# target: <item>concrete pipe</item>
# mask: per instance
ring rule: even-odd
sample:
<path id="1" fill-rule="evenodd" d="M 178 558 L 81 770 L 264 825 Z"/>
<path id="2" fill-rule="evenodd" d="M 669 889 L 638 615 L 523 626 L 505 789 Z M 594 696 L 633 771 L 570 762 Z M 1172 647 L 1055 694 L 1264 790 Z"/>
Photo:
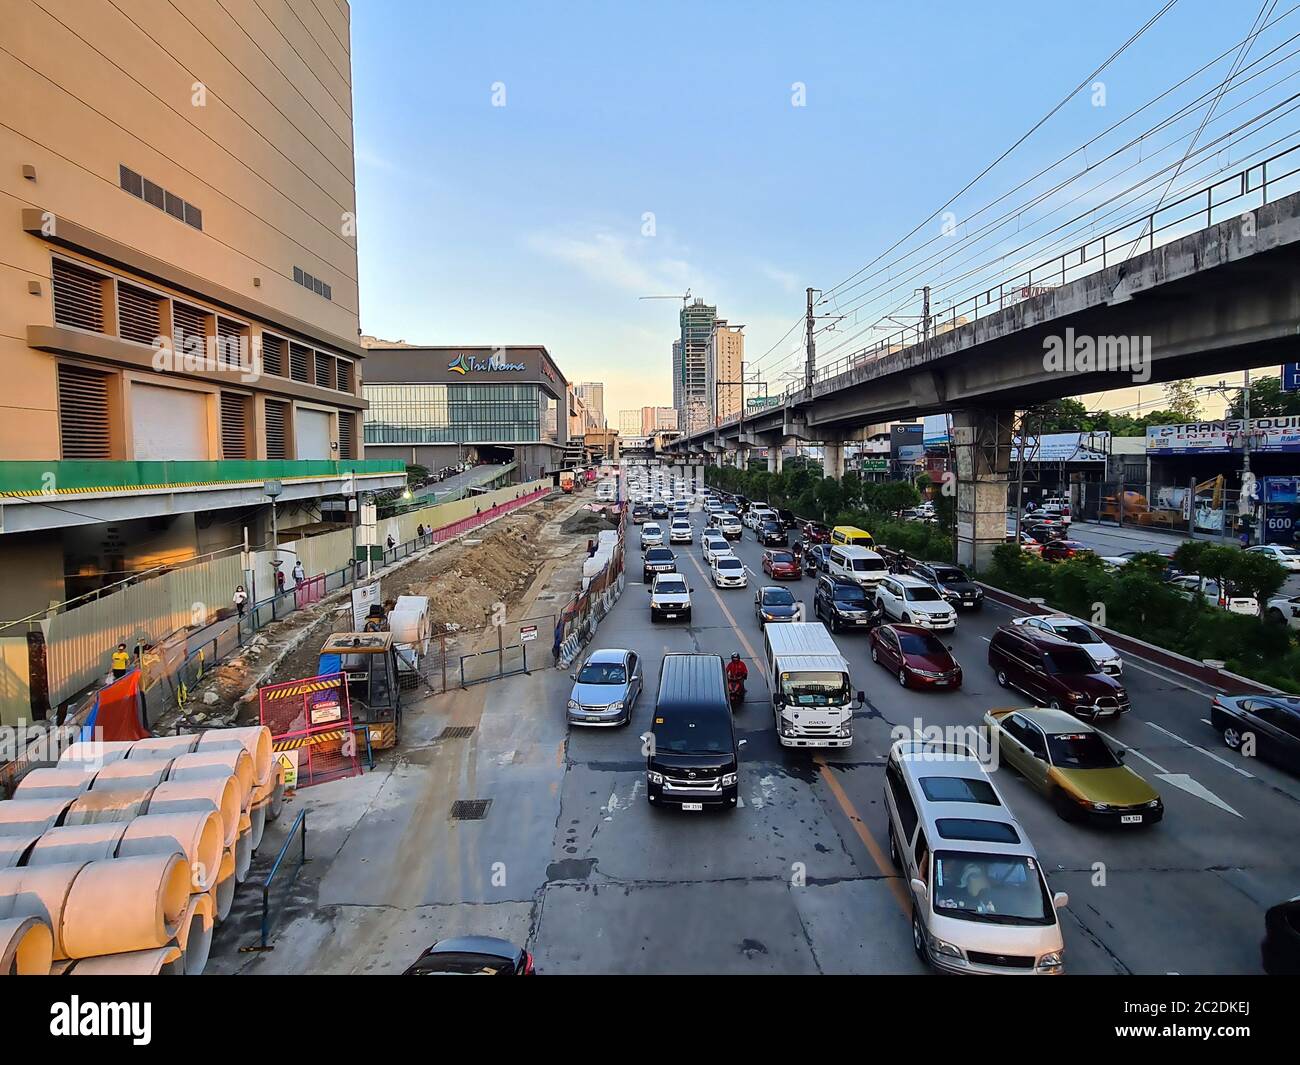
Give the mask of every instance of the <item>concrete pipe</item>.
<path id="1" fill-rule="evenodd" d="M 53 957 L 55 961 L 70 957 L 63 939 L 63 917 L 73 883 L 85 866 L 80 862 L 35 868 L 25 867 L 0 870 L 0 920 L 32 916 L 40 918 L 49 926 L 53 935 Z"/>
<path id="2" fill-rule="evenodd" d="M 25 863 L 29 867 L 108 860 L 115 857 L 127 825 L 121 822 L 105 822 L 50 829 L 37 840 Z"/>
<path id="3" fill-rule="evenodd" d="M 270 777 L 273 760 L 271 729 L 263 725 L 223 729 L 211 729 L 203 732 L 195 750 L 201 752 L 237 740 L 248 752 L 253 761 L 254 783 L 264 784 Z"/>
<path id="4" fill-rule="evenodd" d="M 149 737 L 135 742 L 131 747 L 127 757 L 139 761 L 158 758 L 170 759 L 193 751 L 199 739 L 200 733 L 190 733 L 181 735 Z"/>
<path id="5" fill-rule="evenodd" d="M 241 813 L 237 780 L 232 776 L 220 777 L 210 776 L 204 778 L 166 782 L 155 789 L 149 802 L 148 813 L 174 813 L 215 808 L 221 815 L 223 829 L 222 840 L 225 847 L 232 846 L 236 840 Z"/>
<path id="6" fill-rule="evenodd" d="M 249 814 L 251 824 L 250 837 L 251 851 L 256 852 L 260 845 L 263 838 L 266 822 L 266 816 L 270 801 L 268 796 L 265 800 L 250 807 Z"/>
<path id="7" fill-rule="evenodd" d="M 0 975 L 49 975 L 53 960 L 53 933 L 48 923 L 36 916 L 0 920 Z"/>
<path id="8" fill-rule="evenodd" d="M 150 802 L 155 789 L 146 787 L 132 790 L 120 789 L 93 790 L 73 801 L 64 819 L 64 825 L 71 825 L 129 821 L 142 814 Z"/>
<path id="9" fill-rule="evenodd" d="M 280 815 L 282 809 L 285 790 L 284 777 L 284 766 L 277 761 L 273 769 L 274 781 L 267 816 L 268 821 L 275 821 Z"/>
<path id="10" fill-rule="evenodd" d="M 177 975 L 201 975 L 208 960 L 215 923 L 214 902 L 210 893 L 191 894 L 175 943 L 183 954 L 174 965 Z"/>
<path id="11" fill-rule="evenodd" d="M 191 892 L 206 892 L 215 884 L 223 853 L 224 831 L 220 815 L 216 809 L 199 810 L 170 813 L 149 813 L 126 824 L 117 856 L 124 858 L 148 854 L 169 853 L 179 848 L 185 854 L 191 874 Z"/>
<path id="12" fill-rule="evenodd" d="M 224 851 L 216 885 L 210 893 L 213 899 L 215 922 L 220 923 L 226 919 L 231 910 L 236 886 L 235 869 L 236 864 L 234 847 L 230 846 Z"/>
<path id="13" fill-rule="evenodd" d="M 175 973 L 174 964 L 181 958 L 181 950 L 174 943 L 163 947 L 84 958 L 75 962 L 64 971 L 69 975 L 108 976 L 149 976 Z"/>
<path id="14" fill-rule="evenodd" d="M 168 768 L 172 763 L 168 761 L 147 759 L 137 762 L 128 759 L 118 761 L 104 767 L 94 776 L 90 791 L 125 790 L 138 790 L 144 788 L 155 787 L 167 777 Z"/>
<path id="15" fill-rule="evenodd" d="M 154 854 L 92 862 L 82 867 L 71 886 L 63 911 L 61 931 L 64 949 L 69 957 L 85 958 L 165 947 L 174 941 L 189 902 L 191 874 L 184 856 L 178 849 L 168 854 Z"/>
<path id="16" fill-rule="evenodd" d="M 250 868 L 253 848 L 252 841 L 251 815 L 246 812 L 241 815 L 238 835 L 235 846 L 235 878 L 237 883 L 243 883 L 247 877 Z"/>
<path id="17" fill-rule="evenodd" d="M 202 750 L 176 758 L 172 764 L 168 779 L 180 781 L 233 774 L 238 782 L 240 809 L 246 809 L 254 786 L 253 759 L 242 746 L 230 745 Z"/>
<path id="18" fill-rule="evenodd" d="M 25 836 L 34 833 L 39 834 L 61 823 L 64 816 L 75 800 L 59 798 L 16 799 L 0 802 L 0 836 Z"/>
<path id="19" fill-rule="evenodd" d="M 23 799 L 42 798 L 59 798 L 74 799 L 89 789 L 94 775 L 77 765 L 33 769 L 24 776 L 14 791 L 14 797 Z"/>
<path id="20" fill-rule="evenodd" d="M 140 741 L 104 741 L 90 740 L 75 742 L 62 752 L 57 764 L 62 767 L 70 767 L 77 763 L 99 767 L 125 758 L 134 744 Z"/>
<path id="21" fill-rule="evenodd" d="M 6 869 L 23 865 L 32 846 L 42 835 L 38 832 L 30 832 L 23 835 L 9 836 L 0 836 L 0 869 Z"/>

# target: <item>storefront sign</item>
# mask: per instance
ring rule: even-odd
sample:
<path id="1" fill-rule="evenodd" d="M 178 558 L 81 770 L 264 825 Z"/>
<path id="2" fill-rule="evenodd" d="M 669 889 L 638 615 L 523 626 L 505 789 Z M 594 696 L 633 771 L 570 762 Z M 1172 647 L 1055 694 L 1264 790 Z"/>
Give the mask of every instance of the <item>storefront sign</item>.
<path id="1" fill-rule="evenodd" d="M 1243 447 L 1243 423 L 1240 418 L 1223 420 L 1148 427 L 1146 431 L 1146 449 L 1148 453 L 1171 454 L 1227 454 L 1241 451 Z M 1300 452 L 1300 415 L 1283 417 L 1250 419 L 1250 448 L 1251 452 Z"/>
<path id="2" fill-rule="evenodd" d="M 448 369 L 464 376 L 473 372 L 522 372 L 527 369 L 524 363 L 507 361 L 502 350 L 497 350 L 488 359 L 462 353 L 448 362 Z"/>
<path id="3" fill-rule="evenodd" d="M 1040 437 L 1029 437 L 1025 445 L 1023 458 L 1027 462 L 1106 462 L 1109 432 L 1094 433 L 1062 433 L 1044 434 Z M 1011 454 L 1013 461 L 1020 461 L 1020 437 L 1012 439 Z"/>

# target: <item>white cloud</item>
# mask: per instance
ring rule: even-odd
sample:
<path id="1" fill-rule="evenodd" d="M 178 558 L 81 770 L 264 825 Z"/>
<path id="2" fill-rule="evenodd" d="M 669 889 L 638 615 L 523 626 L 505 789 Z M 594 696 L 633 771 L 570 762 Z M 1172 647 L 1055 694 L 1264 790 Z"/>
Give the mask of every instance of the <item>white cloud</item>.
<path id="1" fill-rule="evenodd" d="M 670 294 L 685 290 L 698 275 L 686 261 L 659 253 L 655 243 L 663 238 L 642 238 L 630 239 L 605 231 L 599 231 L 588 237 L 575 237 L 541 233 L 530 234 L 526 239 L 527 246 L 539 254 L 577 269 L 594 282 L 640 295 Z"/>
<path id="2" fill-rule="evenodd" d="M 768 264 L 762 264 L 759 269 L 764 276 L 780 285 L 788 293 L 794 293 L 800 290 L 801 286 L 799 277 L 793 273 Z"/>

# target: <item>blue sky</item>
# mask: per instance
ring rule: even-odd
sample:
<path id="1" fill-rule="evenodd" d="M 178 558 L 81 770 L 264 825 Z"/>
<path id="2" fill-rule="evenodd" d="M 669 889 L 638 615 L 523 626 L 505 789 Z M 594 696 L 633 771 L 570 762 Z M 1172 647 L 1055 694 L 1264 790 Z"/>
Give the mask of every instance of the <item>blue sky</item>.
<path id="1" fill-rule="evenodd" d="M 354 0 L 352 15 L 362 328 L 381 337 L 434 344 L 544 343 L 571 380 L 604 379 L 611 424 L 620 409 L 671 401 L 669 354 L 679 302 L 637 301 L 638 295 L 692 291 L 747 328 L 747 358 L 757 360 L 802 313 L 805 285 L 829 289 L 922 221 L 1025 131 L 1161 6 L 1153 0 L 1076 3 L 464 3 Z M 1106 107 L 1082 92 L 958 205 L 974 209 L 1114 121 L 1243 36 L 1259 6 L 1183 0 L 1105 75 Z M 806 107 L 791 106 L 795 82 L 806 85 Z M 493 83 L 504 84 L 505 107 L 493 107 Z M 642 235 L 645 212 L 654 214 L 654 236 Z M 763 364 L 773 369 L 788 344 Z"/>

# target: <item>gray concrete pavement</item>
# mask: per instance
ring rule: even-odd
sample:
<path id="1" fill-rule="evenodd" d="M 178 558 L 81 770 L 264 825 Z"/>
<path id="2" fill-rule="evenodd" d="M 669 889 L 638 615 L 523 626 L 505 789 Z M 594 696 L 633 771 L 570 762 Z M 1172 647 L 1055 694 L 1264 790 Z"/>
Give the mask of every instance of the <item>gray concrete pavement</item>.
<path id="1" fill-rule="evenodd" d="M 528 943 L 541 973 L 917 972 L 901 880 L 889 862 L 881 795 L 891 727 L 898 724 L 976 725 L 989 707 L 1021 704 L 1023 698 L 998 688 L 985 660 L 989 636 L 1011 613 L 994 605 L 962 618 L 950 640 L 967 674 L 961 691 L 907 691 L 870 660 L 864 634 L 836 637 L 868 702 L 856 715 L 853 747 L 819 755 L 779 747 L 756 664 L 762 638 L 752 612 L 753 583 L 761 583 L 761 551 L 748 530 L 737 551 L 754 573 L 749 590 L 713 591 L 694 545 L 677 552 L 695 593 L 691 625 L 651 624 L 632 530 L 627 591 L 598 633 L 597 647 L 629 646 L 643 654 L 646 689 L 629 729 L 566 730 L 563 709 L 570 683 L 566 673 L 548 669 L 425 700 L 408 715 L 408 744 L 387 769 L 299 793 L 313 827 L 313 869 L 288 911 L 273 954 L 231 957 L 226 935 L 214 966 L 264 971 L 398 972 L 431 941 L 476 930 Z M 1064 919 L 1067 971 L 1087 973 L 1256 973 L 1264 910 L 1300 886 L 1300 856 L 1294 847 L 1300 780 L 1227 751 L 1208 725 L 1208 691 L 1203 686 L 1130 662 L 1125 675 L 1135 709 L 1121 721 L 1101 726 L 1129 750 L 1128 763 L 1157 785 L 1167 805 L 1164 823 L 1138 831 L 1107 831 L 1065 823 L 1011 771 L 997 771 L 999 785 L 1039 851 L 1052 887 L 1071 893 Z M 736 718 L 743 739 L 739 809 L 703 817 L 652 809 L 646 801 L 639 737 L 651 713 L 661 657 L 671 651 L 733 652 L 751 660 L 749 699 Z M 456 798 L 490 798 L 493 804 L 482 822 L 449 822 L 450 805 Z M 447 724 L 473 724 L 469 740 L 438 739 Z M 814 583 L 805 578 L 792 587 L 810 605 Z"/>

